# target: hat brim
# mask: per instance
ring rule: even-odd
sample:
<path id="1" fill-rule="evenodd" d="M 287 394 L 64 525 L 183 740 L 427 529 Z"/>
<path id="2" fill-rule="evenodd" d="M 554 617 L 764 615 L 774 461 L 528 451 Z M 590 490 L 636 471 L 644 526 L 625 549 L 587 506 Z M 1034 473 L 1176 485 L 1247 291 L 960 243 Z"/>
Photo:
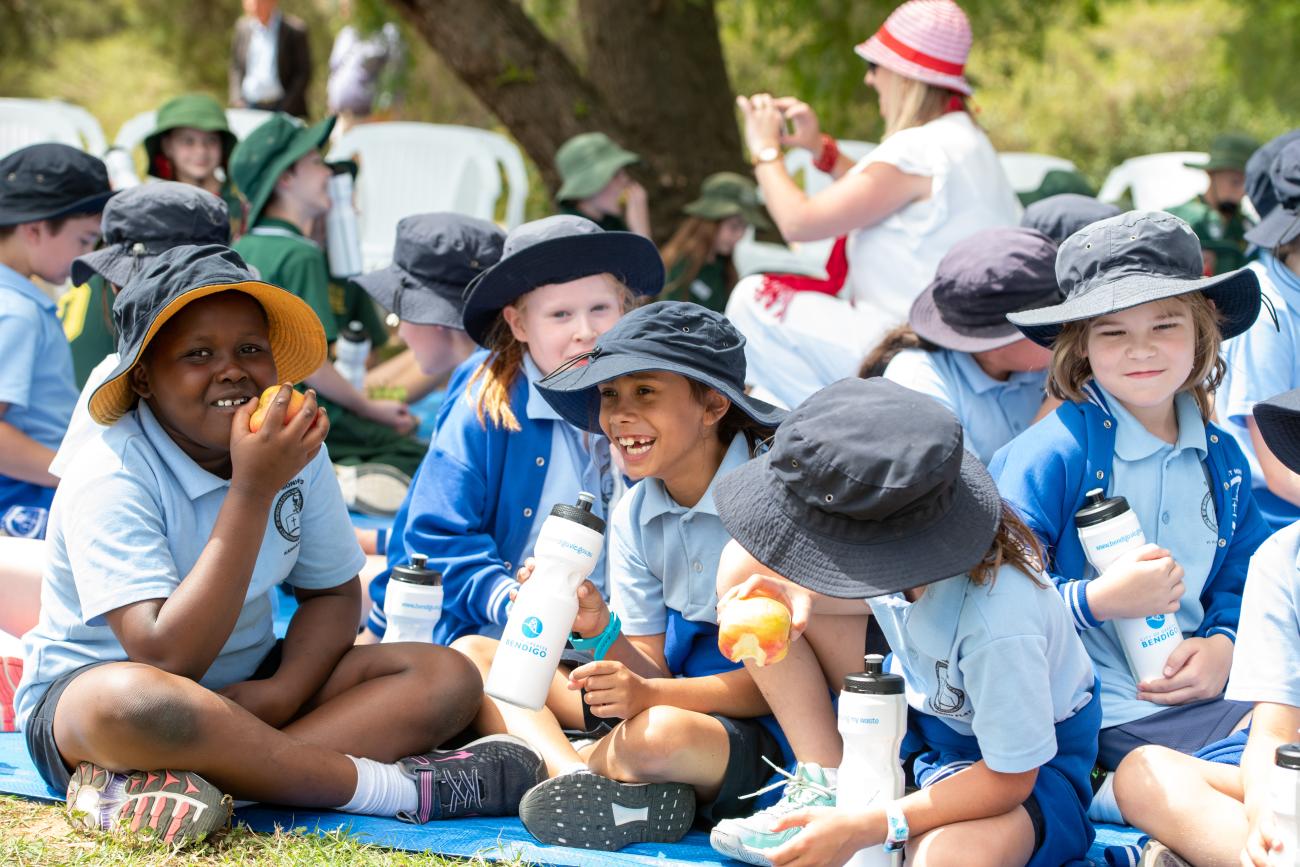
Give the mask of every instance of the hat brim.
<path id="1" fill-rule="evenodd" d="M 757 457 L 719 479 L 715 492 L 715 506 L 728 534 L 765 566 L 798 585 L 832 597 L 862 599 L 904 591 L 968 572 L 985 557 L 1001 519 L 1001 500 L 996 485 L 977 457 L 963 448 L 962 464 L 949 509 L 938 521 L 921 530 L 894 533 L 881 523 L 844 520 L 845 530 L 829 535 L 811 527 L 805 517 L 808 507 L 795 498 L 770 468 L 770 453 Z"/>
<path id="2" fill-rule="evenodd" d="M 752 397 L 726 383 L 689 365 L 646 355 L 605 352 L 598 355 L 585 364 L 568 368 L 537 383 L 537 387 L 549 404 L 572 426 L 594 433 L 602 433 L 599 422 L 600 400 L 599 385 L 620 377 L 643 372 L 658 371 L 673 373 L 701 383 L 727 397 L 733 405 L 759 424 L 775 428 L 787 416 L 785 410 Z"/>
<path id="3" fill-rule="evenodd" d="M 1129 274 L 1056 305 L 1008 314 L 1008 318 L 1025 336 L 1044 347 L 1050 347 L 1066 323 L 1094 318 L 1147 303 L 1199 291 L 1213 302 L 1221 318 L 1220 329 L 1222 338 L 1226 340 L 1246 331 L 1257 318 L 1261 304 L 1259 279 L 1248 267 L 1215 276 L 1189 279 L 1147 274 Z"/>
<path id="4" fill-rule="evenodd" d="M 683 206 L 683 213 L 703 219 L 718 221 L 739 215 L 748 223 L 758 228 L 771 230 L 775 227 L 762 207 L 748 207 L 739 203 L 714 201 L 701 199 Z"/>
<path id="5" fill-rule="evenodd" d="M 417 278 L 393 263 L 384 268 L 351 278 L 353 282 L 361 288 L 386 310 L 396 315 L 403 321 L 424 325 L 437 325 L 462 330 L 464 326 L 460 307 L 446 296 L 451 295 L 459 296 L 465 288 L 448 283 L 435 283 Z M 400 311 L 397 303 L 401 294 Z"/>
<path id="6" fill-rule="evenodd" d="M 85 197 L 70 204 L 57 207 L 51 210 L 21 211 L 8 211 L 0 210 L 0 228 L 26 223 L 83 215 L 89 215 L 101 213 L 107 203 L 117 192 L 112 190 Z"/>
<path id="7" fill-rule="evenodd" d="M 123 244 L 111 244 L 77 258 L 73 261 L 70 274 L 73 285 L 83 285 L 96 274 L 102 276 L 106 281 L 119 287 L 123 286 L 134 273 L 148 267 L 156 258 L 158 254 L 135 255 L 128 251 Z"/>
<path id="8" fill-rule="evenodd" d="M 1300 390 L 1292 390 L 1255 405 L 1253 414 L 1261 435 L 1271 452 L 1292 472 L 1300 472 Z"/>
<path id="9" fill-rule="evenodd" d="M 944 321 L 934 302 L 933 288 L 927 288 L 914 302 L 909 314 L 909 324 L 918 336 L 945 349 L 969 353 L 983 352 L 998 349 L 1026 338 L 1015 325 L 1006 320 L 1002 324 L 979 328 L 969 328 L 961 330 Z"/>
<path id="10" fill-rule="evenodd" d="M 267 166 L 259 175 L 259 182 L 253 190 L 241 190 L 248 202 L 246 220 L 250 227 L 256 222 L 274 190 L 279 177 L 298 160 L 312 151 L 321 149 L 329 139 L 337 118 L 330 116 L 313 125 L 298 129 L 289 143 Z"/>
<path id="11" fill-rule="evenodd" d="M 207 296 L 228 291 L 238 291 L 249 295 L 259 302 L 267 315 L 272 356 L 276 363 L 278 380 L 298 383 L 317 370 L 326 359 L 328 350 L 323 327 L 318 317 L 308 304 L 284 289 L 257 280 L 237 283 L 222 283 L 191 288 L 175 298 L 156 315 L 144 335 L 135 345 L 124 348 L 117 366 L 108 377 L 90 396 L 88 409 L 95 422 L 105 426 L 113 424 L 135 405 L 136 395 L 129 382 L 129 374 L 139 361 L 150 342 L 167 322 L 188 305 Z"/>
<path id="12" fill-rule="evenodd" d="M 605 158 L 591 163 L 578 173 L 564 182 L 556 195 L 557 202 L 562 202 L 583 199 L 594 195 L 606 186 L 620 169 L 639 162 L 640 158 L 634 153 L 621 149 Z"/>
<path id="13" fill-rule="evenodd" d="M 885 68 L 901 76 L 935 86 L 955 91 L 966 96 L 973 95 L 973 89 L 964 75 L 949 75 L 929 69 L 894 52 L 876 34 L 855 47 L 855 53 L 864 60 Z"/>
<path id="14" fill-rule="evenodd" d="M 497 314 L 514 300 L 540 286 L 567 282 L 602 273 L 611 273 L 638 296 L 656 295 L 663 290 L 664 267 L 656 247 L 650 240 L 631 232 L 609 231 L 566 236 L 540 242 L 513 253 L 478 275 L 465 289 L 464 329 L 479 345 L 483 344 Z"/>
<path id="15" fill-rule="evenodd" d="M 1300 211 L 1288 209 L 1279 204 L 1263 218 L 1260 222 L 1245 233 L 1245 239 L 1259 247 L 1271 250 L 1300 237 Z"/>

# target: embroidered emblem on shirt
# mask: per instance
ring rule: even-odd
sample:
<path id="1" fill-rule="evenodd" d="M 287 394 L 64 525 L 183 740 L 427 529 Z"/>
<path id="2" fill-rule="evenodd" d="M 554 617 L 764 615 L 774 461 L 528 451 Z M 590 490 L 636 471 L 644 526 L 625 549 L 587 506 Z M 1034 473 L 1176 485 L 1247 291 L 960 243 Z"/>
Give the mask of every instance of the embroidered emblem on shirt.
<path id="1" fill-rule="evenodd" d="M 276 528 L 282 537 L 288 541 L 296 543 L 300 540 L 301 532 L 301 520 L 300 516 L 304 506 L 304 497 L 300 485 L 301 481 L 295 480 L 289 487 L 280 494 L 274 506 L 273 515 Z"/>
<path id="2" fill-rule="evenodd" d="M 1212 494 L 1207 490 L 1202 501 L 1201 508 L 1201 516 L 1208 529 L 1217 534 L 1218 528 L 1217 520 L 1214 511 Z"/>
<path id="3" fill-rule="evenodd" d="M 966 695 L 965 691 L 954 686 L 948 681 L 949 664 L 945 661 L 937 661 L 935 665 L 935 673 L 938 689 L 935 695 L 931 696 L 928 703 L 932 711 L 942 716 L 957 716 L 966 704 Z"/>

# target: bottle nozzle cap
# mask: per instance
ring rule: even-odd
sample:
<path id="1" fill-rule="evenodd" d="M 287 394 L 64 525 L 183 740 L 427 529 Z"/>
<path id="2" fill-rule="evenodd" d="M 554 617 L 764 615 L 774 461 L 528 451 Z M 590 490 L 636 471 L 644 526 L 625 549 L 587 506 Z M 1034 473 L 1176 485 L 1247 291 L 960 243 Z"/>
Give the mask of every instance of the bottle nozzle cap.
<path id="1" fill-rule="evenodd" d="M 589 512 L 593 509 L 595 498 L 593 494 L 584 491 L 579 493 L 578 498 L 577 506 Z"/>
<path id="2" fill-rule="evenodd" d="M 884 672 L 884 657 L 878 654 L 868 654 L 864 656 L 864 672 L 868 674 L 880 674 Z"/>
<path id="3" fill-rule="evenodd" d="M 426 567 L 427 560 L 427 556 L 422 554 L 414 553 L 411 557 L 411 564 L 417 568 L 422 569 Z"/>

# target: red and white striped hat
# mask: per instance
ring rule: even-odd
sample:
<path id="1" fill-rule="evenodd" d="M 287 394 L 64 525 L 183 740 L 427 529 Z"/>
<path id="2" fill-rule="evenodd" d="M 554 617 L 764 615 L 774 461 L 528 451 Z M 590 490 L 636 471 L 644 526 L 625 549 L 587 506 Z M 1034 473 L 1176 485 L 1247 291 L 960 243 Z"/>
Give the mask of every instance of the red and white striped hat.
<path id="1" fill-rule="evenodd" d="M 854 49 L 864 59 L 905 77 L 970 95 L 973 90 L 964 76 L 964 68 L 972 43 L 971 29 L 967 16 L 953 0 L 909 0 L 893 11 L 875 34 Z"/>

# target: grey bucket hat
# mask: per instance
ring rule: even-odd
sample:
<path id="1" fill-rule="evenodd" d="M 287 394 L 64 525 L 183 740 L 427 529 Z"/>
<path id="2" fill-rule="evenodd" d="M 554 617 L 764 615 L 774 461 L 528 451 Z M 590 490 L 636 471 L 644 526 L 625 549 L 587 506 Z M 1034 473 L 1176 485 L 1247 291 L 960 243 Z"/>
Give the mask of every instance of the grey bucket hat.
<path id="1" fill-rule="evenodd" d="M 769 451 L 723 476 L 716 485 L 715 504 L 726 531 L 757 560 L 793 582 L 823 594 L 844 598 L 867 598 L 903 591 L 967 572 L 984 559 L 1001 519 L 1001 498 L 991 476 L 978 459 L 964 447 L 962 427 L 950 412 L 930 398 L 882 378 L 852 379 L 841 380 L 815 393 L 789 414 L 777 431 Z"/>
<path id="2" fill-rule="evenodd" d="M 1247 240 L 1263 248 L 1272 249 L 1288 243 L 1300 236 L 1300 139 L 1285 145 L 1277 154 L 1270 165 L 1268 173 L 1273 195 L 1277 204 L 1259 223 L 1244 234 Z"/>
<path id="3" fill-rule="evenodd" d="M 1274 159 L 1287 144 L 1300 139 L 1300 129 L 1294 129 L 1275 137 L 1256 150 L 1250 157 L 1246 164 L 1246 182 L 1247 194 L 1259 215 L 1266 216 L 1278 205 L 1270 175 L 1270 169 Z"/>
<path id="4" fill-rule="evenodd" d="M 1074 193 L 1063 193 L 1035 201 L 1026 207 L 1020 222 L 1021 227 L 1037 230 L 1059 244 L 1075 232 L 1095 222 L 1122 214 L 1121 210 L 1113 204 L 1104 203 L 1093 197 Z"/>
<path id="5" fill-rule="evenodd" d="M 1300 472 L 1300 389 L 1296 389 L 1278 395 L 1256 404 L 1252 412 L 1261 434 L 1269 448 L 1287 468 L 1294 472 Z"/>
<path id="6" fill-rule="evenodd" d="M 1221 317 L 1221 333 L 1224 340 L 1243 332 L 1256 320 L 1260 307 L 1260 287 L 1254 271 L 1244 268 L 1205 278 L 1200 242 L 1188 223 L 1169 213 L 1154 211 L 1132 211 L 1089 225 L 1066 239 L 1056 257 L 1056 275 L 1066 300 L 1056 305 L 1009 314 L 1007 318 L 1034 342 L 1049 348 L 1065 323 L 1089 319 L 1152 302 L 1199 291 L 1212 301 Z"/>
<path id="7" fill-rule="evenodd" d="M 74 284 L 84 284 L 96 272 L 110 283 L 120 287 L 127 283 L 132 274 L 146 269 L 161 252 L 180 245 L 228 245 L 230 241 L 230 222 L 228 208 L 221 198 L 192 185 L 169 181 L 155 181 L 125 190 L 108 201 L 102 216 L 103 247 L 73 261 L 71 275 Z"/>
<path id="8" fill-rule="evenodd" d="M 398 223 L 393 265 L 352 279 L 377 302 L 400 319 L 417 324 L 438 325 L 463 330 L 463 298 L 466 286 L 483 271 L 497 263 L 501 256 L 505 233 L 493 223 L 456 213 L 439 212 L 405 217 Z"/>

